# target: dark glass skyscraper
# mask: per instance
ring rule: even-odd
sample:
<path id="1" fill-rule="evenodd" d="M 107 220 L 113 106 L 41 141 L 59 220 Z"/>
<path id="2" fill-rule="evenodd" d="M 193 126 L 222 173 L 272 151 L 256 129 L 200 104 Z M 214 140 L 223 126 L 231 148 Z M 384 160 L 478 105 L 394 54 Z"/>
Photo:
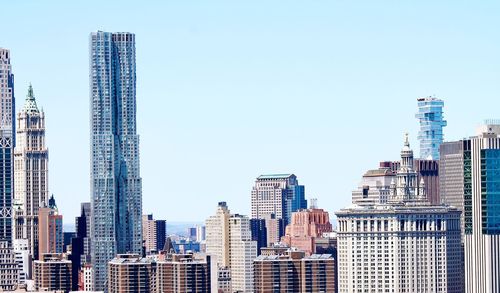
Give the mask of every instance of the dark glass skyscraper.
<path id="1" fill-rule="evenodd" d="M 10 51 L 6 49 L 0 48 L 0 241 L 6 241 L 10 242 L 12 239 L 12 220 L 13 216 L 12 211 L 13 187 L 13 152 L 15 144 L 15 125 L 14 121 L 15 117 L 14 78 L 10 62 Z"/>
<path id="2" fill-rule="evenodd" d="M 120 253 L 141 253 L 142 243 L 141 212 L 142 208 L 141 191 L 141 181 L 139 167 L 139 137 L 136 131 L 136 74 L 135 51 L 135 35 L 131 33 L 112 33 L 99 31 L 90 34 L 90 105 L 91 147 L 91 197 L 92 219 L 91 224 L 92 246 L 91 251 L 94 274 L 94 290 L 106 290 L 107 263 Z"/>

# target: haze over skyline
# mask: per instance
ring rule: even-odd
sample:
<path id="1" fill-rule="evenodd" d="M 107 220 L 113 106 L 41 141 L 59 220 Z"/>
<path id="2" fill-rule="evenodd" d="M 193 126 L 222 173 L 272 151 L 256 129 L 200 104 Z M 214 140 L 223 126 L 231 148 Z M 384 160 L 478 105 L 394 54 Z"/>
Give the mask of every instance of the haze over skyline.
<path id="1" fill-rule="evenodd" d="M 294 173 L 305 187 L 307 198 L 318 198 L 318 206 L 328 210 L 333 221 L 333 212 L 349 204 L 351 192 L 356 187 L 365 171 L 377 167 L 380 160 L 398 160 L 404 132 L 409 131 L 412 149 L 418 154 L 417 97 L 432 95 L 445 100 L 444 115 L 449 124 L 444 130 L 446 142 L 474 134 L 474 128 L 486 118 L 500 118 L 500 40 L 497 29 L 500 25 L 497 14 L 500 4 L 493 2 L 470 3 L 455 1 L 412 3 L 388 2 L 384 5 L 367 2 L 316 1 L 305 4 L 298 1 L 237 3 L 229 1 L 154 2 L 148 3 L 87 1 L 82 3 L 18 1 L 3 3 L 2 23 L 7 27 L 0 36 L 0 46 L 11 50 L 13 71 L 15 75 L 16 113 L 24 103 L 29 82 L 32 82 L 37 103 L 45 110 L 49 156 L 49 191 L 54 194 L 65 223 L 72 223 L 80 208 L 80 202 L 89 201 L 89 112 L 88 61 L 89 33 L 99 30 L 135 32 L 137 52 L 137 119 L 141 156 L 141 176 L 143 180 L 143 213 L 154 213 L 155 218 L 173 221 L 202 221 L 214 212 L 218 201 L 226 201 L 232 212 L 250 215 L 250 192 L 257 175 L 273 173 Z"/>

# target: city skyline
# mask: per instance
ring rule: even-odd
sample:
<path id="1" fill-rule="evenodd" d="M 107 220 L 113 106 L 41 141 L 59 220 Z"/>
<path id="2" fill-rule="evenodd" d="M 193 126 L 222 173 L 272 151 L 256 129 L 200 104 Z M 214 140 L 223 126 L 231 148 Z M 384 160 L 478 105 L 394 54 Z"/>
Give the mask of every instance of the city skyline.
<path id="1" fill-rule="evenodd" d="M 250 189 L 259 174 L 294 173 L 308 189 L 308 198 L 318 198 L 323 208 L 333 212 L 349 204 L 351 192 L 363 171 L 377 165 L 378 161 L 395 159 L 402 132 L 410 131 L 412 145 L 417 146 L 418 123 L 414 117 L 417 106 L 416 98 L 433 95 L 445 101 L 445 141 L 457 140 L 472 134 L 475 126 L 485 118 L 495 118 L 499 71 L 498 42 L 477 36 L 475 30 L 483 30 L 486 37 L 498 21 L 491 18 L 491 7 L 457 4 L 448 18 L 450 25 L 433 18 L 448 10 L 439 5 L 429 12 L 426 5 L 398 5 L 384 15 L 387 19 L 368 29 L 367 22 L 375 18 L 366 9 L 342 4 L 322 5 L 337 18 L 317 9 L 323 4 L 312 4 L 300 12 L 296 3 L 292 3 L 284 15 L 274 6 L 261 14 L 263 24 L 254 23 L 244 4 L 231 4 L 228 9 L 236 9 L 235 15 L 215 20 L 216 5 L 204 13 L 206 6 L 194 7 L 171 4 L 166 8 L 176 8 L 186 13 L 192 8 L 192 15 L 183 21 L 173 15 L 173 20 L 141 23 L 144 17 L 140 15 L 130 23 L 115 16 L 104 22 L 104 12 L 112 8 L 104 4 L 103 10 L 77 26 L 70 21 L 62 33 L 74 30 L 62 47 L 51 46 L 59 35 L 46 28 L 75 15 L 69 8 L 59 7 L 68 14 L 40 23 L 41 36 L 26 31 L 21 39 L 14 35 L 17 30 L 3 32 L 1 47 L 11 50 L 17 105 L 20 110 L 28 82 L 32 81 L 47 114 L 47 140 L 51 150 L 49 191 L 57 195 L 59 208 L 68 220 L 79 214 L 79 202 L 88 201 L 88 62 L 88 34 L 99 29 L 109 31 L 129 31 L 138 37 L 138 131 L 141 135 L 141 167 L 144 180 L 143 213 L 153 213 L 160 219 L 201 221 L 212 213 L 207 207 L 225 199 L 234 211 L 249 215 Z M 358 28 L 333 8 L 358 12 L 354 18 L 368 17 Z M 33 4 L 33 10 L 22 11 L 31 19 L 39 20 L 46 8 Z M 177 208 L 177 200 L 184 200 L 192 204 L 194 219 Z M 272 20 L 275 15 L 287 23 L 299 15 L 315 21 L 281 25 Z M 222 172 L 230 177 L 224 191 L 214 184 Z M 315 33 L 337 37 L 336 41 L 317 41 Z M 417 14 L 430 12 L 428 23 L 420 23 Z M 274 45 L 270 50 L 251 45 L 251 41 Z M 21 13 L 23 6 L 8 3 L 7 8 Z M 224 26 L 234 22 L 239 16 L 244 23 L 232 28 Z M 136 8 L 141 12 L 155 13 L 150 5 Z M 358 109 L 355 98 L 364 100 L 367 109 Z M 438 26 L 438 31 L 433 37 L 425 36 L 425 32 Z M 200 183 L 186 189 L 194 174 Z M 233 39 L 229 48 L 217 53 L 229 38 Z M 362 50 L 369 40 L 375 43 L 373 50 Z M 461 23 L 464 15 L 470 16 L 469 28 Z M 389 47 L 383 40 L 396 47 L 386 53 L 380 49 Z M 159 134 L 155 125 L 165 125 L 165 133 Z M 378 32 L 382 40 L 374 40 L 369 34 Z M 420 53 L 410 58 L 416 51 L 410 47 L 419 44 Z M 209 47 L 204 50 L 193 49 L 208 42 Z M 399 21 L 400 29 L 391 27 L 391 21 Z M 31 43 L 40 44 L 41 50 L 32 50 Z M 394 12 L 399 9 L 408 19 L 403 19 Z M 347 54 L 346 49 L 358 48 L 357 52 Z M 467 99 L 475 101 L 466 107 L 462 106 Z M 158 40 L 158 27 L 162 27 L 159 35 L 167 41 Z M 374 141 L 368 150 L 364 141 Z M 469 7 L 478 15 L 466 14 Z M 327 52 L 343 41 L 342 47 Z M 72 158 L 65 148 L 77 153 Z M 256 63 L 244 61 L 249 55 Z M 368 89 L 359 89 L 360 80 Z M 415 13 L 405 10 L 411 7 L 417 8 Z M 482 57 L 467 51 L 482 52 Z M 351 158 L 342 154 L 356 155 L 355 161 Z M 158 41 L 162 50 L 153 48 Z M 475 18 L 485 19 L 473 25 Z M 25 25 L 11 20 L 22 29 Z M 68 158 L 72 159 L 75 167 L 70 166 Z M 270 108 L 260 107 L 265 101 Z M 253 141 L 258 133 L 261 141 Z M 348 31 L 339 33 L 339 26 Z M 125 8 L 124 15 L 133 14 Z M 278 41 L 271 40 L 278 33 Z M 292 116 L 297 120 L 282 119 Z M 150 32 L 147 27 L 156 24 Z M 313 42 L 306 46 L 301 42 Z"/>

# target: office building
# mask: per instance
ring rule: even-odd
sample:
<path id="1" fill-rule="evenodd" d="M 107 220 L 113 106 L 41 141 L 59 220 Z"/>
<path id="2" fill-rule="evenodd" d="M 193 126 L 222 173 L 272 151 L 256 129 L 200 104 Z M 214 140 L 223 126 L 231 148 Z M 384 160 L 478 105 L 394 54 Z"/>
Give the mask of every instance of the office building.
<path id="1" fill-rule="evenodd" d="M 81 267 L 79 275 L 81 279 L 79 283 L 79 290 L 82 291 L 94 291 L 93 287 L 94 281 L 93 283 L 93 278 L 92 265 L 90 264 L 84 264 L 82 268 Z"/>
<path id="2" fill-rule="evenodd" d="M 176 253 L 184 254 L 190 252 L 200 252 L 201 250 L 201 246 L 199 242 L 193 241 L 192 242 L 189 238 L 187 239 L 180 239 L 172 242 L 173 247 Z"/>
<path id="3" fill-rule="evenodd" d="M 26 284 L 26 280 L 31 279 L 32 277 L 32 261 L 29 249 L 28 239 L 13 239 L 13 251 L 15 256 L 15 260 L 18 265 L 19 275 L 18 284 Z"/>
<path id="4" fill-rule="evenodd" d="M 265 222 L 267 246 L 271 246 L 271 245 L 280 241 L 280 236 L 285 229 L 284 225 L 284 221 L 283 219 L 279 219 L 273 214 L 268 214 L 263 216 L 264 222 Z"/>
<path id="5" fill-rule="evenodd" d="M 199 242 L 205 241 L 206 237 L 206 230 L 205 226 L 199 225 L 197 225 L 196 228 L 196 241 Z"/>
<path id="6" fill-rule="evenodd" d="M 251 239 L 257 243 L 257 255 L 260 255 L 260 251 L 262 247 L 267 247 L 267 233 L 266 224 L 264 219 L 250 219 L 250 221 Z"/>
<path id="7" fill-rule="evenodd" d="M 441 198 L 439 188 L 440 179 L 439 178 L 439 160 L 414 159 L 414 164 L 413 168 L 417 173 L 417 185 L 418 187 L 422 181 L 424 183 L 423 188 L 425 189 L 425 193 L 429 202 L 434 205 L 437 205 L 441 203 Z M 384 161 L 380 163 L 380 168 L 389 168 L 393 172 L 398 172 L 400 165 L 400 161 Z M 356 203 L 361 204 L 360 201 Z"/>
<path id="8" fill-rule="evenodd" d="M 155 220 L 152 214 L 148 215 L 143 215 L 142 222 L 143 240 L 146 254 L 150 254 L 153 253 L 158 252 L 163 249 L 165 245 L 166 237 L 166 220 Z"/>
<path id="9" fill-rule="evenodd" d="M 0 291 L 7 291 L 14 290 L 18 283 L 19 277 L 19 266 L 16 261 L 15 254 L 11 245 L 8 241 L 1 241 L 0 244 Z"/>
<path id="10" fill-rule="evenodd" d="M 14 182 L 15 186 L 14 191 L 14 229 L 15 239 L 28 239 L 29 249 L 32 256 L 36 259 L 38 258 L 38 216 L 39 208 L 48 203 L 48 150 L 45 144 L 45 117 L 44 112 L 39 110 L 35 98 L 32 87 L 30 84 L 24 106 L 17 116 L 16 146 L 14 150 Z"/>
<path id="11" fill-rule="evenodd" d="M 283 242 L 287 244 L 289 247 L 293 247 L 305 252 L 306 255 L 314 254 L 316 250 L 316 238 L 322 237 L 323 233 L 332 232 L 332 226 L 329 220 L 329 213 L 321 209 L 312 207 L 314 208 L 300 210 L 293 213 L 291 223 L 286 228 L 286 232 L 283 238 Z"/>
<path id="12" fill-rule="evenodd" d="M 211 292 L 226 293 L 233 293 L 232 286 L 231 272 L 229 267 L 223 267 L 216 265 L 212 265 L 211 274 L 216 276 L 211 278 L 211 280 L 215 280 L 212 282 L 212 288 Z"/>
<path id="13" fill-rule="evenodd" d="M 271 175 L 262 175 L 257 178 L 251 193 L 251 219 L 261 219 L 267 215 L 274 214 L 277 219 L 282 219 L 285 221 L 284 225 L 288 224 L 291 219 L 291 213 L 297 210 L 307 208 L 307 202 L 305 199 L 305 189 L 303 185 L 299 185 L 296 176 L 293 174 L 275 174 Z M 279 236 L 281 237 L 284 231 L 281 231 Z"/>
<path id="14" fill-rule="evenodd" d="M 390 189 L 390 185 L 392 181 L 395 177 L 395 173 L 387 164 L 381 163 L 381 166 L 377 169 L 372 170 L 368 170 L 363 176 L 361 181 L 356 190 L 352 191 L 352 202 L 358 204 L 365 204 L 386 203 L 389 197 Z"/>
<path id="15" fill-rule="evenodd" d="M 327 254 L 305 256 L 303 252 L 289 251 L 283 255 L 261 255 L 254 260 L 254 272 L 255 278 L 254 293 L 279 292 L 287 293 L 292 292 L 335 292 L 335 260 L 331 255 Z"/>
<path id="16" fill-rule="evenodd" d="M 418 104 L 418 112 L 415 117 L 419 120 L 420 130 L 418 134 L 418 138 L 420 142 L 420 158 L 427 160 L 439 160 L 439 149 L 440 145 L 443 141 L 444 136 L 443 133 L 443 129 L 447 124 L 443 117 L 443 110 L 444 104 L 443 100 L 438 99 L 434 97 L 417 98 Z"/>
<path id="17" fill-rule="evenodd" d="M 71 261 L 68 260 L 64 254 L 54 254 L 51 253 L 40 255 L 40 260 L 34 260 L 34 279 L 35 289 L 41 291 L 58 291 L 69 292 L 71 289 L 72 280 L 71 269 Z"/>
<path id="18" fill-rule="evenodd" d="M 14 86 L 14 76 L 12 72 L 11 59 L 10 51 L 8 49 L 0 48 L 0 139 L 0 177 L 1 181 L 0 190 L 0 242 L 11 242 L 12 238 L 12 216 L 13 180 L 13 152 L 15 144 L 15 109 Z M 10 246 L 7 243 L 4 247 Z"/>
<path id="19" fill-rule="evenodd" d="M 95 290 L 104 290 L 108 262 L 118 254 L 142 252 L 142 181 L 140 175 L 139 152 L 139 139 L 136 126 L 136 73 L 135 50 L 135 35 L 131 33 L 114 33 L 98 31 L 90 34 L 90 114 L 91 136 L 91 205 L 92 209 L 91 232 L 91 256 L 94 272 Z"/>
<path id="20" fill-rule="evenodd" d="M 449 181 L 450 185 L 443 185 L 444 197 L 445 201 L 459 205 L 463 202 L 463 208 L 465 279 L 465 292 L 500 292 L 500 191 L 500 125 L 500 121 L 494 120 L 489 120 L 477 129 L 477 135 L 459 142 L 445 145 L 442 149 L 444 155 L 442 165 L 445 170 L 444 180 Z M 450 186 L 452 182 L 459 186 Z M 462 165 L 463 169 L 459 170 Z"/>
<path id="21" fill-rule="evenodd" d="M 80 210 L 80 216 L 75 217 L 75 225 L 76 229 L 75 236 L 71 241 L 72 249 L 72 259 L 76 261 L 78 258 L 77 265 L 77 269 L 80 269 L 81 265 L 91 262 L 91 258 L 90 254 L 91 250 L 90 231 L 91 209 L 90 202 L 81 203 Z M 75 263 L 72 265 L 75 266 Z"/>
<path id="22" fill-rule="evenodd" d="M 440 172 L 439 181 L 439 192 L 441 196 L 441 202 L 445 204 L 453 206 L 457 208 L 462 212 L 461 217 L 461 228 L 463 240 L 465 235 L 464 220 L 464 153 L 463 151 L 464 141 L 456 141 L 454 142 L 444 142 L 440 148 L 440 155 L 439 168 Z"/>
<path id="23" fill-rule="evenodd" d="M 77 291 L 81 286 L 82 282 L 82 268 L 87 264 L 91 264 L 90 255 L 90 202 L 81 203 L 80 216 L 75 217 L 75 225 L 76 229 L 75 236 L 71 240 L 71 254 L 69 257 L 72 263 L 72 282 L 73 280 L 72 289 Z"/>
<path id="24" fill-rule="evenodd" d="M 39 208 L 38 222 L 39 230 L 39 255 L 50 253 L 63 253 L 63 216 L 59 214 L 53 195 L 50 200 L 48 206 L 43 206 Z"/>
<path id="25" fill-rule="evenodd" d="M 414 170 L 413 154 L 407 136 L 401 155 L 400 166 L 391 185 L 390 197 L 386 204 L 361 205 L 354 204 L 337 212 L 338 222 L 338 274 L 339 292 L 463 292 L 461 276 L 460 212 L 457 208 L 441 205 L 432 205 L 427 201 L 423 182 L 417 186 L 418 173 Z"/>
<path id="26" fill-rule="evenodd" d="M 166 260 L 160 261 L 157 262 L 157 280 L 156 278 L 157 287 L 156 292 L 175 293 L 193 292 L 194 293 L 210 293 L 211 287 L 210 256 L 200 258 L 196 255 L 190 253 L 188 254 L 172 254 L 168 255 Z"/>
<path id="27" fill-rule="evenodd" d="M 225 202 L 219 202 L 216 214 L 206 220 L 206 253 L 212 257 L 212 261 L 217 263 L 218 267 L 225 270 L 226 268 L 230 269 L 231 286 L 233 291 L 250 292 L 253 290 L 253 280 L 252 261 L 257 255 L 257 243 L 251 239 L 250 221 L 248 217 L 236 214 L 232 215 L 229 210 Z"/>
<path id="28" fill-rule="evenodd" d="M 187 228 L 187 237 L 192 241 L 196 241 L 197 235 L 197 231 L 196 227 L 191 227 Z"/>

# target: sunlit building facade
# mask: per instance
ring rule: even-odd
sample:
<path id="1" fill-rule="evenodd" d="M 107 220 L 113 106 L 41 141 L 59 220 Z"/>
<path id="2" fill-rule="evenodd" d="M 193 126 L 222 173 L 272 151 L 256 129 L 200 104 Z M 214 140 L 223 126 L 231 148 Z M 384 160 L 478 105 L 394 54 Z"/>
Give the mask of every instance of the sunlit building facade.
<path id="1" fill-rule="evenodd" d="M 136 74 L 135 51 L 135 35 L 131 33 L 113 33 L 100 31 L 90 34 L 90 105 L 91 145 L 91 205 L 92 209 L 91 232 L 91 257 L 93 266 L 95 290 L 105 290 L 107 270 L 105 265 L 118 254 L 127 253 L 141 253 L 142 249 L 142 195 L 139 159 L 139 138 L 136 127 Z"/>
<path id="2" fill-rule="evenodd" d="M 417 98 L 418 106 L 418 112 L 416 116 L 420 124 L 420 130 L 418 134 L 418 138 L 420 142 L 420 158 L 423 159 L 439 160 L 439 149 L 440 145 L 443 141 L 444 136 L 443 133 L 443 129 L 447 124 L 443 117 L 443 113 L 444 101 L 433 97 Z"/>

